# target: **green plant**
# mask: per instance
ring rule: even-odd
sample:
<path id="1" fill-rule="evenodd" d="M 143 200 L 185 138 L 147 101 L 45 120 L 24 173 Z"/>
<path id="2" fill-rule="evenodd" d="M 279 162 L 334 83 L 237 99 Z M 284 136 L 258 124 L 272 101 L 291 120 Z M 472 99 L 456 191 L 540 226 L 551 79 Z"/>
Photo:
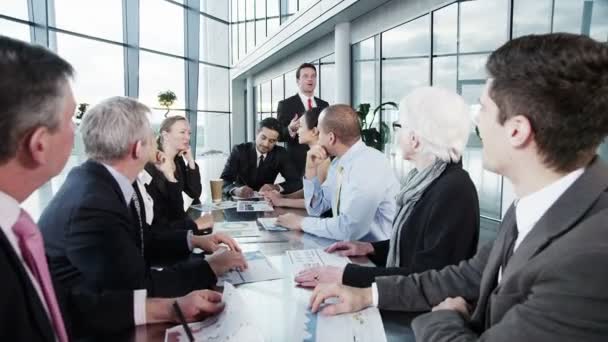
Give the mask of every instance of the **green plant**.
<path id="1" fill-rule="evenodd" d="M 359 104 L 357 112 L 361 129 L 361 135 L 362 139 L 365 144 L 382 152 L 389 139 L 390 133 L 390 127 L 384 122 L 380 122 L 379 128 L 373 127 L 374 121 L 378 112 L 389 107 L 398 110 L 398 105 L 394 102 L 385 102 L 376 107 L 373 111 L 372 118 L 368 124 L 367 119 L 371 107 L 369 103 Z"/>
<path id="2" fill-rule="evenodd" d="M 158 103 L 168 111 L 163 116 L 167 117 L 170 111 L 170 107 L 174 104 L 177 99 L 177 98 L 176 94 L 172 91 L 170 90 L 166 90 L 168 91 L 160 92 L 158 95 Z"/>
<path id="3" fill-rule="evenodd" d="M 89 104 L 87 103 L 79 103 L 77 109 L 76 108 L 75 118 L 77 123 L 79 124 L 87 110 L 89 106 Z"/>

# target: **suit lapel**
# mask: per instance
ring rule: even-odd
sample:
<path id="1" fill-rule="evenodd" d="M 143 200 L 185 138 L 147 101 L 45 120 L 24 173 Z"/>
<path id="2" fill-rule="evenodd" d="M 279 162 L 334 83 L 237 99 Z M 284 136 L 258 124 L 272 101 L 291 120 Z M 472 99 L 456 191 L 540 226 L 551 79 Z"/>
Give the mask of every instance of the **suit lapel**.
<path id="1" fill-rule="evenodd" d="M 1 229 L 0 231 L 0 250 L 3 250 L 9 261 L 15 271 L 20 282 L 20 287 L 23 291 L 28 307 L 28 311 L 34 319 L 35 323 L 45 337 L 45 340 L 50 341 L 55 341 L 54 332 L 50 320 L 45 310 L 40 298 L 24 268 L 25 267 L 19 259 L 15 251 Z"/>
<path id="2" fill-rule="evenodd" d="M 593 205 L 601 194 L 608 188 L 608 168 L 596 158 L 585 171 L 547 211 L 540 219 L 515 251 L 503 273 L 503 277 L 507 278 L 523 267 L 532 258 L 550 244 L 552 240 L 568 232 L 588 211 Z"/>
<path id="3" fill-rule="evenodd" d="M 296 112 L 299 116 L 300 115 L 306 111 L 306 109 L 299 95 L 300 94 L 295 94 L 292 98 L 294 103 L 294 107 L 297 108 Z"/>

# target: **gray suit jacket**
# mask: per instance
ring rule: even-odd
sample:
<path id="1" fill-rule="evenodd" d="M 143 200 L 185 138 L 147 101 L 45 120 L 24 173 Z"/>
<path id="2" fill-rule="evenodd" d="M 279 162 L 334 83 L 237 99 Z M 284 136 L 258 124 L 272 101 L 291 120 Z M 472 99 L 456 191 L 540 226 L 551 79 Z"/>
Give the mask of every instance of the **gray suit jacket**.
<path id="1" fill-rule="evenodd" d="M 608 337 L 608 169 L 597 157 L 582 175 L 544 214 L 514 253 L 503 273 L 501 283 L 496 283 L 505 244 L 505 232 L 515 224 L 515 211 L 513 206 L 507 211 L 496 241 L 481 248 L 473 258 L 438 271 L 434 270 L 408 276 L 377 277 L 380 309 L 410 311 L 427 311 L 448 297 L 462 296 L 470 303 L 476 303 L 471 319 L 466 319 L 454 311 L 436 311 L 419 316 L 411 324 L 418 341 L 607 341 Z"/>

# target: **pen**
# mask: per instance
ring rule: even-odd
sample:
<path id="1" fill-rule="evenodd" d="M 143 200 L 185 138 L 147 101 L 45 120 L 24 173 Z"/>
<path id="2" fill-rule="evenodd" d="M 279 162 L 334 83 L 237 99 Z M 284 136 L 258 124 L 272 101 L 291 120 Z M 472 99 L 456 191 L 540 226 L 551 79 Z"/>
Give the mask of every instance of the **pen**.
<path id="1" fill-rule="evenodd" d="M 195 342 L 192 332 L 184 317 L 182 312 L 176 300 L 173 304 L 173 307 L 185 331 L 187 335 L 190 342 Z"/>

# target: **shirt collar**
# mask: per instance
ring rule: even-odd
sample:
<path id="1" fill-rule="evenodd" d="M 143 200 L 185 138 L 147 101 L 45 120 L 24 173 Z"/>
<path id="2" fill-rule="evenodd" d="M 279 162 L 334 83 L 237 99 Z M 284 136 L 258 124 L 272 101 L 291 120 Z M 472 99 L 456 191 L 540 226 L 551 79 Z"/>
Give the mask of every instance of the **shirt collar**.
<path id="1" fill-rule="evenodd" d="M 145 185 L 149 185 L 152 180 L 152 176 L 144 169 L 138 175 L 138 179 L 141 183 Z"/>
<path id="2" fill-rule="evenodd" d="M 540 219 L 559 198 L 584 172 L 584 168 L 580 168 L 570 173 L 549 185 L 536 192 L 523 197 L 516 202 L 516 219 L 519 235 L 523 237 L 527 234 Z"/>
<path id="3" fill-rule="evenodd" d="M 263 155 L 264 157 L 264 159 L 266 159 L 267 153 L 266 154 L 262 154 L 262 153 L 258 151 L 257 147 L 255 147 L 256 152 L 257 156 L 257 159 L 261 158 L 259 157 Z"/>
<path id="4" fill-rule="evenodd" d="M 2 212 L 0 216 L 0 226 L 5 233 L 6 236 L 9 236 L 9 231 L 12 232 L 12 228 L 16 222 L 20 214 L 21 209 L 17 200 L 12 197 L 4 192 L 0 191 L 0 208 Z"/>
<path id="5" fill-rule="evenodd" d="M 361 139 L 358 140 L 358 141 L 349 148 L 345 154 L 338 158 L 338 164 L 343 166 L 349 162 L 357 155 L 359 150 L 363 149 L 366 145 L 363 143 Z"/>
<path id="6" fill-rule="evenodd" d="M 310 97 L 306 95 L 300 91 L 298 91 L 298 95 L 299 95 L 303 102 L 305 102 L 309 99 L 312 99 L 314 102 L 314 93 L 312 97 L 311 95 Z"/>
<path id="7" fill-rule="evenodd" d="M 107 169 L 118 184 L 125 199 L 125 203 L 126 202 L 128 206 L 133 196 L 134 191 L 132 183 L 127 177 L 119 172 L 111 166 L 104 163 L 101 164 Z"/>

